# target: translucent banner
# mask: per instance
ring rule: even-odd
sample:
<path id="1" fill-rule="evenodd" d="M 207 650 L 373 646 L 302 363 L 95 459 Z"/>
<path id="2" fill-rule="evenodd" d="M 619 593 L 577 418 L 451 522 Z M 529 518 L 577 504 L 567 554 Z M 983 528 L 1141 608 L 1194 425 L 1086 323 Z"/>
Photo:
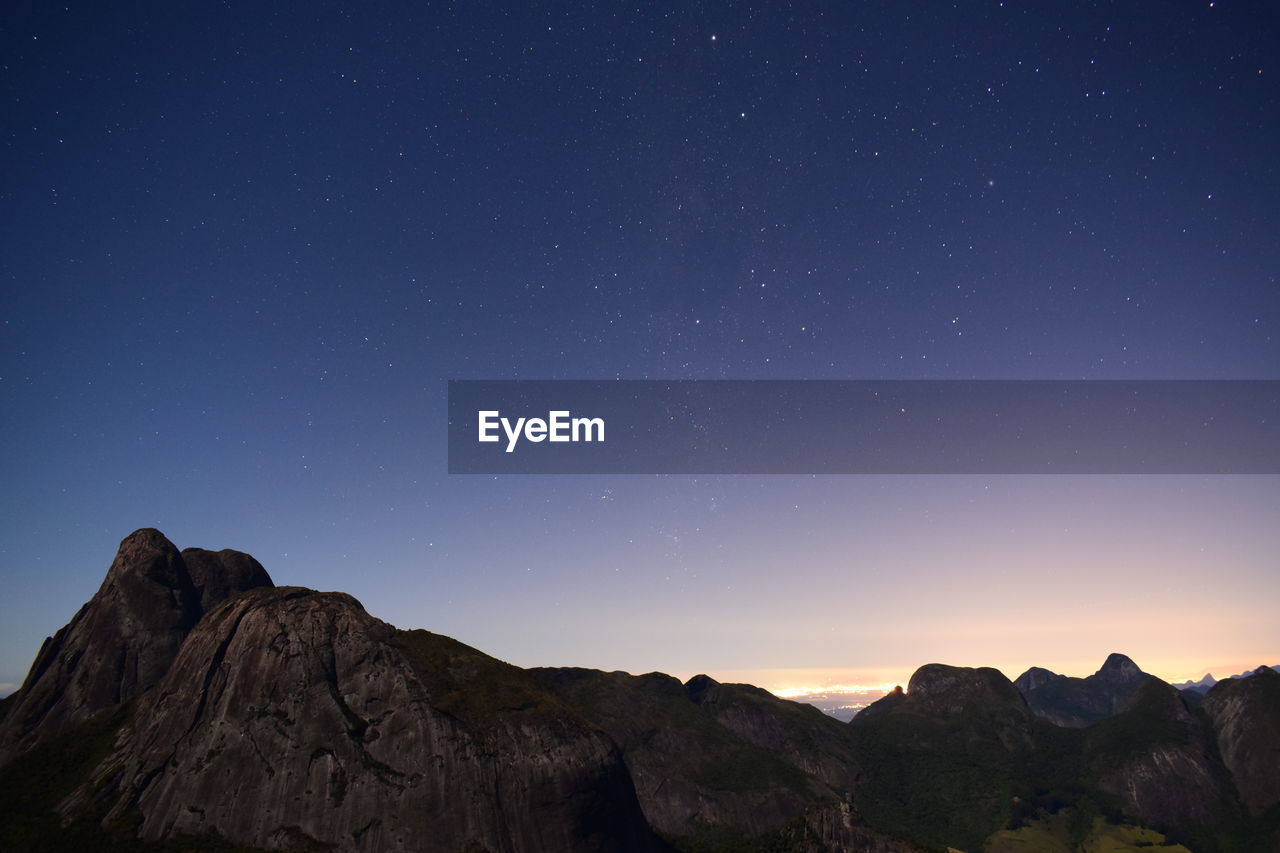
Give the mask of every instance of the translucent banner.
<path id="1" fill-rule="evenodd" d="M 1280 474 L 1280 380 L 1182 381 L 818 381 L 488 381 L 450 380 L 448 454 L 451 474 Z"/>

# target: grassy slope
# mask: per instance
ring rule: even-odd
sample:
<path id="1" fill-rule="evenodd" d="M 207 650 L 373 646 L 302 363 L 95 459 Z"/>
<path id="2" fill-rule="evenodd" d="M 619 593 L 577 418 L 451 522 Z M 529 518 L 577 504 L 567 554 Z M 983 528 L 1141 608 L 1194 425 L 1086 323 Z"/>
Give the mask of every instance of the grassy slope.
<path id="1" fill-rule="evenodd" d="M 1056 814 L 1045 816 L 1022 828 L 998 832 L 985 842 L 982 853 L 1192 853 L 1186 847 L 1169 841 L 1156 831 L 1128 825 L 1113 825 L 1100 818 L 1094 819 L 1086 837 L 1077 844 L 1072 837 L 1073 814 L 1067 809 Z"/>

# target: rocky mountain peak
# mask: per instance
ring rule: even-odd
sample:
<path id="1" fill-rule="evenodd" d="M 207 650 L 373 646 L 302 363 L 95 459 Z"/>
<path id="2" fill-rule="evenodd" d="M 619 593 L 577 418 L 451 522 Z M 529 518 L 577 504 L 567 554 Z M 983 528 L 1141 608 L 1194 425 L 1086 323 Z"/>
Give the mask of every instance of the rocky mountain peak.
<path id="1" fill-rule="evenodd" d="M 190 581 L 177 548 L 158 530 L 151 528 L 141 528 L 130 534 L 121 541 L 114 559 L 99 591 L 99 595 L 113 586 L 134 582 L 149 583 L 165 589 L 184 592 L 190 589 Z"/>
<path id="2" fill-rule="evenodd" d="M 1052 681 L 1067 677 L 1044 668 L 1032 666 L 1013 681 L 1014 683 L 1024 695 L 1028 692 Z"/>
<path id="3" fill-rule="evenodd" d="M 264 567 L 254 558 L 248 554 L 230 549 L 224 549 L 216 552 L 198 548 L 186 548 L 180 553 L 193 585 L 199 596 L 200 608 L 206 613 L 224 600 L 237 592 L 260 587 L 273 587 L 274 583 Z"/>
<path id="4" fill-rule="evenodd" d="M 1032 668 L 1018 678 L 1017 683 L 1029 706 L 1035 714 L 1057 725 L 1072 727 L 1084 727 L 1119 713 L 1127 707 L 1138 689 L 1155 677 L 1143 672 L 1128 656 L 1118 653 L 1111 653 L 1096 673 L 1085 678 L 1062 676 L 1037 667 Z"/>
<path id="5" fill-rule="evenodd" d="M 684 686 L 689 698 L 696 703 L 700 703 L 705 696 L 719 686 L 719 682 L 712 678 L 704 674 L 699 674 L 689 679 Z"/>
<path id="6" fill-rule="evenodd" d="M 956 715 L 966 710 L 995 711 L 1013 709 L 1024 712 L 1027 706 L 1017 688 L 999 671 L 989 667 L 970 668 L 936 664 L 929 664 L 918 668 L 909 681 L 906 696 L 919 710 L 947 715 Z"/>
<path id="7" fill-rule="evenodd" d="M 161 840 L 173 833 L 216 833 L 254 848 L 413 851 L 428 838 L 432 849 L 508 851 L 645 851 L 655 846 L 614 743 L 574 716 L 530 676 L 448 639 L 420 632 L 401 632 L 368 614 L 356 599 L 344 593 L 277 587 L 255 589 L 230 598 L 198 621 L 157 687 L 138 697 L 136 711 L 116 737 L 113 751 L 86 781 L 57 807 L 66 821 L 107 808 L 107 822 L 133 820 L 143 840 Z"/>
<path id="8" fill-rule="evenodd" d="M 273 585 L 267 572 L 250 556 L 231 551 L 213 553 L 191 548 L 187 551 L 196 570 L 194 579 L 185 556 L 158 530 L 143 527 L 123 539 L 98 591 L 54 637 L 46 639 L 0 731 L 0 761 L 81 722 L 101 710 L 127 702 L 157 682 L 167 672 L 186 636 L 208 609 L 240 590 Z"/>
<path id="9" fill-rule="evenodd" d="M 1142 671 L 1132 659 L 1120 653 L 1111 653 L 1095 675 L 1101 679 L 1111 683 L 1119 684 L 1132 682 L 1146 678 L 1147 674 Z"/>

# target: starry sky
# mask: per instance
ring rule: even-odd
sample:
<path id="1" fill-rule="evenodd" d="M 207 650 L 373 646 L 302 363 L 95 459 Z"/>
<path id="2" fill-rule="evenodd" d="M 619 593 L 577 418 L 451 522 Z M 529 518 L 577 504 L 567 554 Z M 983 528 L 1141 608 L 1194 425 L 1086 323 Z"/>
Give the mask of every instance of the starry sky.
<path id="1" fill-rule="evenodd" d="M 751 681 L 781 691 L 900 683 L 927 661 L 1090 674 L 1112 650 L 1171 680 L 1280 662 L 1280 477 L 1231 477 L 465 477 L 446 474 L 445 412 L 447 379 L 1280 379 L 1280 17 L 1273 2 L 1094 2 L 494 3 L 140 3 L 15 3 L 0 24 L 0 277 L 0 693 L 21 682 L 37 649 L 96 589 L 120 539 L 139 526 L 160 527 L 179 547 L 236 548 L 258 556 L 278 582 L 351 592 L 383 620 L 445 633 L 518 665 L 576 665 Z"/>

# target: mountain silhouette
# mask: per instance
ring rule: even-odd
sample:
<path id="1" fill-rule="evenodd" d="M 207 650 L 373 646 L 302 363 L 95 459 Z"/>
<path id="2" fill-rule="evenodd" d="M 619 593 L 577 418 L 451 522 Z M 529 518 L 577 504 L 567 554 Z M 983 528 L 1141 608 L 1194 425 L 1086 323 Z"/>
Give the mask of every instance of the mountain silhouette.
<path id="1" fill-rule="evenodd" d="M 1072 850 L 1115 843 L 1116 832 L 1179 840 L 1198 852 L 1280 849 L 1280 675 L 1271 670 L 1214 685 L 1197 710 L 1180 693 L 1116 653 L 1092 677 L 1076 679 L 1033 668 L 1012 683 L 995 669 L 928 664 L 848 724 L 750 685 L 572 668 L 519 669 L 440 634 L 400 630 L 371 616 L 348 594 L 275 586 L 266 570 L 247 553 L 176 548 L 157 531 L 144 528 L 125 538 L 98 592 L 41 649 L 22 688 L 0 703 L 0 849 L 146 851 L 663 851 L 861 851 L 978 850 L 1009 833 L 1020 844 L 1051 826 Z"/>

